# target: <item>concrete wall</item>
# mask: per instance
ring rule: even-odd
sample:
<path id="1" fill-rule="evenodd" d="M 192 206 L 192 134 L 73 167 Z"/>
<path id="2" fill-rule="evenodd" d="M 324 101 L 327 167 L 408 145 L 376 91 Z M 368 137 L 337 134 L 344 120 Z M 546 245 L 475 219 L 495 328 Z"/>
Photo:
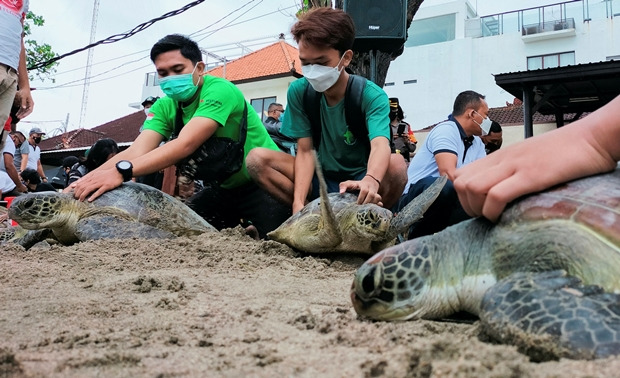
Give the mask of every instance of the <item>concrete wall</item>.
<path id="1" fill-rule="evenodd" d="M 494 74 L 527 71 L 527 57 L 541 55 L 575 51 L 575 64 L 605 61 L 609 57 L 620 55 L 620 23 L 597 13 L 590 22 L 584 22 L 576 17 L 582 13 L 573 11 L 568 17 L 574 17 L 576 26 L 573 33 L 548 33 L 545 38 L 534 41 L 523 38 L 519 30 L 505 30 L 503 35 L 475 38 L 463 37 L 462 24 L 458 20 L 466 18 L 465 7 L 458 5 L 465 0 L 460 0 L 450 4 L 442 1 L 436 6 L 421 9 L 413 20 L 449 13 L 457 12 L 457 25 L 456 40 L 415 47 L 407 47 L 402 55 L 391 63 L 386 79 L 386 84 L 394 83 L 390 86 L 386 85 L 384 89 L 390 97 L 398 97 L 401 105 L 413 130 L 419 130 L 446 118 L 451 111 L 454 99 L 461 91 L 472 89 L 486 95 L 490 107 L 500 107 L 513 100 L 513 96 L 495 84 Z M 412 80 L 418 81 L 408 84 L 403 82 Z"/>

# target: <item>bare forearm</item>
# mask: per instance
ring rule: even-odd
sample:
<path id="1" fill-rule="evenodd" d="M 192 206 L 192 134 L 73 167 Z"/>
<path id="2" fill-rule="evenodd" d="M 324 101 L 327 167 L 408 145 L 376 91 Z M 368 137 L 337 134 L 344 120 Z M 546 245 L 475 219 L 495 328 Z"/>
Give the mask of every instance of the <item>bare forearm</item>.
<path id="1" fill-rule="evenodd" d="M 295 159 L 294 184 L 294 189 L 293 202 L 301 204 L 305 203 L 307 197 L 310 190 L 312 179 L 314 172 L 314 160 L 312 150 L 308 149 L 299 149 Z"/>
<path id="2" fill-rule="evenodd" d="M 390 157 L 391 153 L 389 145 L 383 138 L 375 138 L 371 143 L 371 152 L 369 156 L 367 167 L 367 174 L 371 176 L 378 181 L 382 181 L 387 171 L 390 161 Z"/>

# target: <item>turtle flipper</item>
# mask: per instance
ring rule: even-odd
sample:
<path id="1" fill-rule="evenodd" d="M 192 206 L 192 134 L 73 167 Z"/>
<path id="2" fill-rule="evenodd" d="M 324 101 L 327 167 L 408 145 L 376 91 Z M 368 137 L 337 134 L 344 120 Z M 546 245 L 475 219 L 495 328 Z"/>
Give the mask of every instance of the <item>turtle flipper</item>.
<path id="1" fill-rule="evenodd" d="M 437 178 L 432 185 L 406 205 L 392 220 L 387 235 L 386 240 L 392 240 L 396 238 L 398 234 L 405 232 L 411 225 L 423 217 L 423 215 L 436 199 L 447 182 L 447 176 L 444 175 Z"/>
<path id="2" fill-rule="evenodd" d="M 14 230 L 14 238 L 10 241 L 20 245 L 26 249 L 29 249 L 37 243 L 49 238 L 55 238 L 53 232 L 49 229 L 29 230 L 26 232 L 22 227 L 16 227 Z"/>
<path id="3" fill-rule="evenodd" d="M 602 358 L 620 354 L 620 295 L 603 292 L 600 287 L 591 285 L 584 286 L 579 279 L 567 276 L 563 270 L 538 273 L 516 273 L 500 281 L 486 292 L 482 301 L 480 315 L 483 333 L 501 342 L 517 345 L 520 350 L 534 360 L 541 361 L 561 358 L 587 359 Z"/>
<path id="4" fill-rule="evenodd" d="M 325 245 L 329 244 L 335 246 L 336 246 L 342 243 L 342 236 L 328 196 L 327 185 L 325 181 L 320 163 L 317 156 L 316 151 L 313 150 L 313 154 L 315 163 L 315 170 L 319 181 L 320 201 L 320 219 L 318 225 L 318 231 L 316 236 L 317 240 L 322 240 L 322 244 Z"/>
<path id="5" fill-rule="evenodd" d="M 135 221 L 122 218 L 112 215 L 102 215 L 100 216 L 92 216 L 79 220 L 76 226 L 75 236 L 81 241 L 101 239 L 124 238 L 172 238 L 176 237 L 173 233 L 163 230 Z"/>

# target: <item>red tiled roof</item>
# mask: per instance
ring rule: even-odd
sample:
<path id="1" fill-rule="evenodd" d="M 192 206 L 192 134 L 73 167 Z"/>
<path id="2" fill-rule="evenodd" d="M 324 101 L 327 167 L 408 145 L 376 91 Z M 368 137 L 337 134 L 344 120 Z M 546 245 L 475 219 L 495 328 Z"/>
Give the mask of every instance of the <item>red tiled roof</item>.
<path id="1" fill-rule="evenodd" d="M 489 110 L 488 117 L 492 120 L 497 122 L 502 126 L 524 125 L 523 108 L 522 103 L 514 105 L 507 103 L 508 105 L 504 107 L 490 108 Z M 555 115 L 544 115 L 536 111 L 533 115 L 533 124 L 556 123 Z M 564 116 L 565 123 L 573 121 L 576 113 L 566 113 Z M 429 131 L 439 123 L 434 124 L 416 131 Z M 583 117 L 590 113 L 583 113 L 580 118 Z"/>
<path id="2" fill-rule="evenodd" d="M 224 68 L 225 66 L 225 78 L 234 83 L 253 81 L 274 77 L 283 76 L 290 76 L 301 77 L 301 65 L 299 59 L 298 49 L 281 40 L 280 41 L 230 62 L 226 63 L 226 65 L 217 67 L 207 71 L 207 74 L 218 77 L 224 77 Z"/>
<path id="3" fill-rule="evenodd" d="M 492 108 L 489 109 L 489 118 L 497 122 L 501 125 L 524 125 L 523 108 L 523 104 L 517 105 L 509 105 L 504 107 Z M 556 121 L 555 115 L 544 115 L 536 111 L 532 116 L 534 124 L 551 123 L 555 123 Z M 563 115 L 566 122 L 574 121 L 572 120 L 576 115 L 576 113 L 567 113 Z M 583 113 L 580 118 L 583 117 L 590 113 Z"/>
<path id="4" fill-rule="evenodd" d="M 41 151 L 49 151 L 80 148 L 88 148 L 98 140 L 102 138 L 110 138 L 114 140 L 118 143 L 129 143 L 134 141 L 138 135 L 140 128 L 144 122 L 146 116 L 142 110 L 106 123 L 91 129 L 86 129 L 82 128 L 64 133 L 41 141 L 40 145 Z"/>

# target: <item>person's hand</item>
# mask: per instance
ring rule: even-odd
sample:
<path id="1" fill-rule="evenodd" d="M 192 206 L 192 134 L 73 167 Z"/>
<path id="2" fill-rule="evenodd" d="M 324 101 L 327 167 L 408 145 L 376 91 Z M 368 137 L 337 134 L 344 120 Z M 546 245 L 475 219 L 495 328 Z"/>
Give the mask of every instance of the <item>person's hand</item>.
<path id="1" fill-rule="evenodd" d="M 19 185 L 16 185 L 16 190 L 21 193 L 25 193 L 29 190 L 28 189 L 24 184 L 20 183 Z"/>
<path id="2" fill-rule="evenodd" d="M 339 184 L 340 194 L 342 194 L 348 191 L 359 191 L 357 203 L 360 204 L 373 203 L 383 207 L 382 198 L 378 193 L 380 185 L 375 179 L 367 175 L 363 179 L 358 181 L 350 180 L 342 182 Z"/>
<path id="3" fill-rule="evenodd" d="M 73 190 L 75 198 L 84 201 L 89 194 L 88 201 L 91 202 L 104 193 L 119 186 L 123 183 L 123 178 L 122 176 L 115 167 L 104 169 L 100 168 L 95 171 L 97 172 L 91 172 L 69 186 L 69 190 Z"/>
<path id="4" fill-rule="evenodd" d="M 454 183 L 461 205 L 470 216 L 483 216 L 496 222 L 507 204 L 523 195 L 543 190 L 555 185 L 592 174 L 607 171 L 614 168 L 616 164 L 613 160 L 608 158 L 586 133 L 587 129 L 581 128 L 575 124 L 551 131 L 496 151 L 484 158 L 471 163 L 456 170 Z"/>
<path id="5" fill-rule="evenodd" d="M 303 202 L 293 202 L 292 209 L 292 214 L 294 214 L 301 210 L 305 205 Z"/>
<path id="6" fill-rule="evenodd" d="M 34 106 L 34 102 L 32 98 L 31 93 L 29 88 L 24 88 L 19 90 L 17 95 L 20 100 L 20 104 L 19 109 L 16 114 L 17 118 L 22 119 L 26 117 L 32 113 Z"/>

